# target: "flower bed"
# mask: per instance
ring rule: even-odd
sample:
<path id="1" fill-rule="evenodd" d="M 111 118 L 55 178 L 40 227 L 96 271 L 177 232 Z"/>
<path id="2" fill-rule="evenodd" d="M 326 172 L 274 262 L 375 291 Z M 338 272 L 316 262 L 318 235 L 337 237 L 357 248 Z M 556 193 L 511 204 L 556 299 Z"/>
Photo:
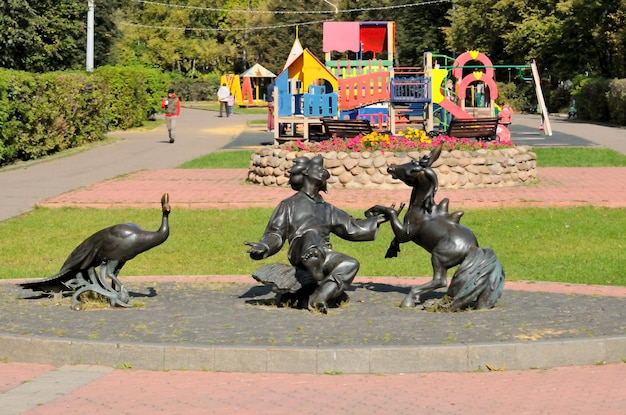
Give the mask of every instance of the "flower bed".
<path id="1" fill-rule="evenodd" d="M 417 160 L 444 141 L 444 150 L 433 166 L 437 174 L 440 188 L 508 187 L 535 182 L 537 178 L 536 165 L 536 155 L 529 146 L 516 146 L 511 143 L 493 142 L 485 142 L 441 136 L 431 139 L 419 130 L 409 130 L 403 136 L 389 136 L 385 134 L 374 133 L 348 140 L 342 139 L 332 139 L 317 143 L 304 143 L 300 142 L 264 147 L 256 151 L 251 157 L 247 181 L 268 186 L 288 186 L 289 172 L 295 158 L 302 156 L 313 157 L 321 153 L 325 160 L 325 166 L 331 174 L 328 184 L 328 188 L 393 188 L 406 185 L 400 181 L 392 178 L 387 172 L 387 167 L 391 164 L 401 164 L 413 160 Z"/>

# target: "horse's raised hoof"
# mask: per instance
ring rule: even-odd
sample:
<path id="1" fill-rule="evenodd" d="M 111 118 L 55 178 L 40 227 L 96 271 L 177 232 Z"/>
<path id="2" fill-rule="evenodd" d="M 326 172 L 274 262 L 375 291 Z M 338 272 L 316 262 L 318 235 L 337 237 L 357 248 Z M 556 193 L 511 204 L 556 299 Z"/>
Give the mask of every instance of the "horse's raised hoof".
<path id="1" fill-rule="evenodd" d="M 414 300 L 412 295 L 408 294 L 401 303 L 400 306 L 400 308 L 411 308 L 415 307 L 415 300 Z"/>
<path id="2" fill-rule="evenodd" d="M 316 311 L 322 314 L 327 314 L 328 312 L 328 306 L 326 302 L 317 302 L 315 303 L 310 305 L 309 309 L 312 311 Z"/>

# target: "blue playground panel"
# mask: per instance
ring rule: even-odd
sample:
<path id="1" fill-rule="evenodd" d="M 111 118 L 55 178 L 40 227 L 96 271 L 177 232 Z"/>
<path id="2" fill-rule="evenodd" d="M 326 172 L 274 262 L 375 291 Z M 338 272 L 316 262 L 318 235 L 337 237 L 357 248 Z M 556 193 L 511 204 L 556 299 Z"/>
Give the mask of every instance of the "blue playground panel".
<path id="1" fill-rule="evenodd" d="M 430 90 L 430 78 L 418 77 L 409 77 L 405 78 L 393 78 L 391 81 L 391 102 L 398 103 L 416 103 L 420 102 L 423 103 L 431 101 Z"/>
<path id="2" fill-rule="evenodd" d="M 339 118 L 342 119 L 349 119 L 353 120 L 360 119 L 365 119 L 369 120 L 372 125 L 375 126 L 381 123 L 386 123 L 388 115 L 388 109 L 385 107 L 364 107 L 356 109 L 345 111 L 341 111 Z"/>
<path id="3" fill-rule="evenodd" d="M 303 115 L 307 117 L 332 117 L 338 113 L 338 93 L 325 93 L 325 86 L 311 86 L 308 93 L 303 94 Z"/>
<path id="4" fill-rule="evenodd" d="M 304 93 L 300 93 L 302 86 L 299 81 L 289 80 L 287 77 L 287 71 L 285 71 L 275 79 L 275 88 L 278 95 L 283 98 L 278 100 L 278 107 L 277 109 L 279 117 L 287 117 L 300 115 L 307 117 L 334 117 L 338 112 L 338 93 L 325 93 L 325 86 L 311 86 L 308 92 Z"/>

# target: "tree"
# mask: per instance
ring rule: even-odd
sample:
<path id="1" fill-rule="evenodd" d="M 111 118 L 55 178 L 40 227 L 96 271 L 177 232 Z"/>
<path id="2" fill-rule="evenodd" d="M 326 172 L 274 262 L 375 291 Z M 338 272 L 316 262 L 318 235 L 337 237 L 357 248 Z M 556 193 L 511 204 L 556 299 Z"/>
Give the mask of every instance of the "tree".
<path id="1" fill-rule="evenodd" d="M 447 11 L 452 7 L 451 2 L 444 2 L 434 3 L 426 2 L 422 4 L 417 3 L 413 0 L 369 0 L 363 1 L 345 0 L 340 3 L 343 10 L 354 10 L 340 15 L 343 19 L 353 21 L 394 21 L 396 25 L 396 36 L 395 41 L 397 66 L 423 66 L 423 53 L 430 51 L 448 55 L 452 53 L 446 46 L 444 33 L 441 27 L 447 23 L 446 16 Z"/>
<path id="2" fill-rule="evenodd" d="M 626 0 L 598 0 L 594 1 L 582 0 L 568 0 L 559 3 L 558 10 L 563 22 L 560 36 L 563 42 L 558 52 L 559 63 L 558 70 L 563 73 L 588 73 L 609 78 L 626 76 L 625 55 L 626 37 Z"/>
<path id="3" fill-rule="evenodd" d="M 456 0 L 454 9 L 449 12 L 450 26 L 445 29 L 447 42 L 450 48 L 457 50 L 479 50 L 487 54 L 496 63 L 524 64 L 535 58 L 542 69 L 542 75 L 549 76 L 554 83 L 572 78 L 578 74 L 584 73 L 610 77 L 625 76 L 626 0 Z"/>
<path id="4" fill-rule="evenodd" d="M 34 2 L 23 0 L 5 0 L 0 8 L 0 31 L 4 34 L 0 39 L 0 67 L 36 72 L 84 68 L 86 57 L 86 29 L 87 1 L 69 0 L 45 0 Z M 109 11 L 115 7 L 115 2 L 102 2 L 101 6 L 103 11 L 96 20 L 96 37 L 94 48 L 97 53 L 95 59 L 106 60 L 106 55 L 114 36 Z"/>
<path id="5" fill-rule="evenodd" d="M 230 73 L 246 69 L 249 65 L 250 55 L 257 55 L 250 46 L 257 33 L 256 28 L 264 24 L 263 18 L 266 1 L 258 0 L 232 0 L 225 5 L 223 1 L 189 0 L 182 0 L 174 4 L 154 2 L 148 3 L 128 3 L 121 10 L 116 20 L 123 34 L 122 39 L 115 45 L 114 54 L 118 62 L 123 64 L 138 63 L 155 66 L 167 71 L 177 71 L 190 76 L 205 73 Z M 265 34 L 258 42 L 262 48 L 267 49 L 263 42 L 269 37 Z"/>
<path id="6" fill-rule="evenodd" d="M 321 0 L 312 1 L 302 0 L 269 0 L 267 8 L 272 13 L 266 21 L 266 29 L 257 32 L 258 37 L 250 44 L 259 62 L 275 73 L 282 72 L 290 51 L 297 36 L 303 48 L 308 49 L 320 60 L 324 61 L 323 46 L 323 20 L 332 20 L 335 16 L 333 6 Z"/>

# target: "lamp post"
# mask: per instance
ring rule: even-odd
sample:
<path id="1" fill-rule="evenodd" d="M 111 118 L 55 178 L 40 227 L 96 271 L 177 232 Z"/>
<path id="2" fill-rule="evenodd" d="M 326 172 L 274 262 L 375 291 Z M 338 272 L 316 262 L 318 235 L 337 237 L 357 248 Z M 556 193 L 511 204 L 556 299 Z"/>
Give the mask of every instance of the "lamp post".
<path id="1" fill-rule="evenodd" d="M 86 72 L 93 72 L 94 66 L 94 0 L 88 0 L 87 30 L 86 60 Z"/>

